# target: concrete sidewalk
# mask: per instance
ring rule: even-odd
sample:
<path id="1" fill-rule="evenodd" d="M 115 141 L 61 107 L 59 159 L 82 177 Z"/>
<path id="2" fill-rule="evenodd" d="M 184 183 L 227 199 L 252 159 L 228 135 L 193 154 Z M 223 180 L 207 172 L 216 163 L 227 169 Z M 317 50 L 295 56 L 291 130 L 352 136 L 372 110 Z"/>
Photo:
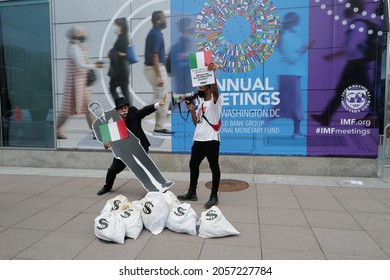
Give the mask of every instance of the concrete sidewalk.
<path id="1" fill-rule="evenodd" d="M 223 174 L 221 179 L 238 179 L 249 183 L 249 188 L 236 192 L 220 192 L 218 207 L 230 223 L 241 233 L 237 236 L 210 239 L 175 233 L 167 229 L 157 236 L 144 229 L 137 240 L 126 239 L 124 245 L 110 243 L 99 240 L 93 233 L 94 220 L 99 214 L 107 200 L 121 194 L 127 197 L 129 201 L 138 200 L 146 194 L 142 187 L 129 171 L 121 172 L 116 181 L 114 191 L 103 196 L 95 195 L 104 183 L 105 170 L 85 170 L 0 167 L 0 260 L 17 259 L 48 259 L 69 260 L 73 259 L 104 260 L 109 259 L 124 260 L 131 259 L 142 260 L 146 259 L 191 260 L 224 259 L 240 260 L 259 259 L 352 259 L 390 259 L 390 176 L 386 175 L 383 180 L 372 178 L 356 178 Z M 204 184 L 212 179 L 210 174 L 201 174 L 198 192 L 199 201 L 190 203 L 199 217 L 204 210 L 203 205 L 208 199 L 210 190 Z M 177 195 L 184 193 L 188 187 L 189 173 L 166 173 L 166 177 L 176 182 L 170 190 Z"/>

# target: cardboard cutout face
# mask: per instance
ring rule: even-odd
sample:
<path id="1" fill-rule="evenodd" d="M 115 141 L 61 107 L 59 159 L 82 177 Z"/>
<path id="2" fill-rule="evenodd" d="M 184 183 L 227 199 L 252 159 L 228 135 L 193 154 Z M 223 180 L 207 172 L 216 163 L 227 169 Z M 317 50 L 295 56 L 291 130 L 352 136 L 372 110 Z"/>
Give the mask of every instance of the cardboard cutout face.
<path id="1" fill-rule="evenodd" d="M 102 107 L 99 102 L 94 101 L 89 104 L 88 107 L 90 111 L 96 118 L 92 126 L 97 140 L 105 145 L 105 147 L 111 148 L 114 157 L 122 161 L 136 177 L 145 189 L 149 192 L 164 192 L 170 188 L 174 182 L 166 179 L 146 152 L 141 143 L 140 139 L 135 136 L 126 126 L 126 118 L 122 118 L 114 108 L 108 111 L 103 111 Z"/>
<path id="2" fill-rule="evenodd" d="M 89 111 L 97 118 L 98 118 L 103 115 L 103 110 L 100 104 L 101 103 L 95 102 L 91 102 L 89 105 Z"/>

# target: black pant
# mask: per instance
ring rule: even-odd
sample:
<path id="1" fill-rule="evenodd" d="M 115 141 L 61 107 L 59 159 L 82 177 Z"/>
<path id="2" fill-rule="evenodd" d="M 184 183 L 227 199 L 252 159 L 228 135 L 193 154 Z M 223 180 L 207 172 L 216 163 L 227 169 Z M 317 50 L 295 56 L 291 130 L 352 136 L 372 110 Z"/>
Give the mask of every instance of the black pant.
<path id="1" fill-rule="evenodd" d="M 132 105 L 132 101 L 130 95 L 128 83 L 128 81 L 120 81 L 115 79 L 111 79 L 109 85 L 110 92 L 115 102 L 115 100 L 120 97 L 119 96 L 117 91 L 117 87 L 120 87 L 121 91 L 121 92 L 131 107 Z"/>
<path id="2" fill-rule="evenodd" d="M 107 172 L 106 177 L 106 182 L 104 187 L 110 190 L 111 190 L 117 175 L 118 174 L 123 171 L 126 167 L 126 166 L 120 159 L 114 158 L 112 163 Z"/>
<path id="3" fill-rule="evenodd" d="M 191 158 L 189 163 L 190 171 L 190 180 L 189 193 L 195 193 L 198 182 L 199 174 L 199 167 L 204 158 L 206 157 L 209 163 L 210 168 L 212 173 L 212 185 L 211 196 L 217 196 L 221 176 L 219 164 L 219 153 L 220 141 L 207 141 L 203 142 L 199 141 L 194 141 L 192 148 Z"/>

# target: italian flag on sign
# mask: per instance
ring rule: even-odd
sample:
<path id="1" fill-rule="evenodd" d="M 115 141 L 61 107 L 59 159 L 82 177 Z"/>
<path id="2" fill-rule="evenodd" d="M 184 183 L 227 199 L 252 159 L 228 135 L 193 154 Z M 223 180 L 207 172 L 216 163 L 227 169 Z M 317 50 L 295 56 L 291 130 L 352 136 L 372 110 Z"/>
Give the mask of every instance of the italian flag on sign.
<path id="1" fill-rule="evenodd" d="M 204 68 L 208 66 L 212 61 L 212 53 L 209 51 L 204 51 L 206 52 L 202 52 L 190 53 L 189 56 L 190 69 Z"/>
<path id="2" fill-rule="evenodd" d="M 112 142 L 123 139 L 128 137 L 128 132 L 125 123 L 124 119 L 118 121 L 106 124 L 99 126 L 99 129 L 102 137 L 102 141 L 105 145 L 110 139 Z"/>
<path id="3" fill-rule="evenodd" d="M 190 53 L 189 56 L 190 71 L 191 75 L 192 85 L 194 87 L 202 86 L 200 85 L 214 84 L 215 82 L 214 72 L 208 70 L 208 66 L 212 61 L 212 51 L 207 51 L 203 52 Z"/>

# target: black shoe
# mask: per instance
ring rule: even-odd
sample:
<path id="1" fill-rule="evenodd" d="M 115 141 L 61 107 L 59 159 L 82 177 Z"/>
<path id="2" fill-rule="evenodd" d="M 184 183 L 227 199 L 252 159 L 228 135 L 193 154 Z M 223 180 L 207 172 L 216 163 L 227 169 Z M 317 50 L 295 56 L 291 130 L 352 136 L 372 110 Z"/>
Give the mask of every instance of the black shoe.
<path id="1" fill-rule="evenodd" d="M 167 129 L 155 129 L 153 132 L 154 135 L 163 135 L 170 136 L 174 134 L 175 133 Z"/>
<path id="2" fill-rule="evenodd" d="M 197 201 L 198 199 L 196 194 L 185 193 L 187 194 L 177 196 L 178 199 L 181 200 L 193 201 Z"/>
<path id="3" fill-rule="evenodd" d="M 205 203 L 204 207 L 207 209 L 211 208 L 213 206 L 218 204 L 218 198 L 217 196 L 213 196 L 211 197 L 210 197 L 209 201 Z"/>
<path id="4" fill-rule="evenodd" d="M 172 186 L 174 182 L 172 181 L 167 181 L 163 183 L 162 184 L 162 188 L 168 188 Z"/>
<path id="5" fill-rule="evenodd" d="M 105 187 L 104 187 L 98 191 L 97 194 L 98 195 L 102 195 L 106 193 L 111 191 L 112 190 Z"/>

